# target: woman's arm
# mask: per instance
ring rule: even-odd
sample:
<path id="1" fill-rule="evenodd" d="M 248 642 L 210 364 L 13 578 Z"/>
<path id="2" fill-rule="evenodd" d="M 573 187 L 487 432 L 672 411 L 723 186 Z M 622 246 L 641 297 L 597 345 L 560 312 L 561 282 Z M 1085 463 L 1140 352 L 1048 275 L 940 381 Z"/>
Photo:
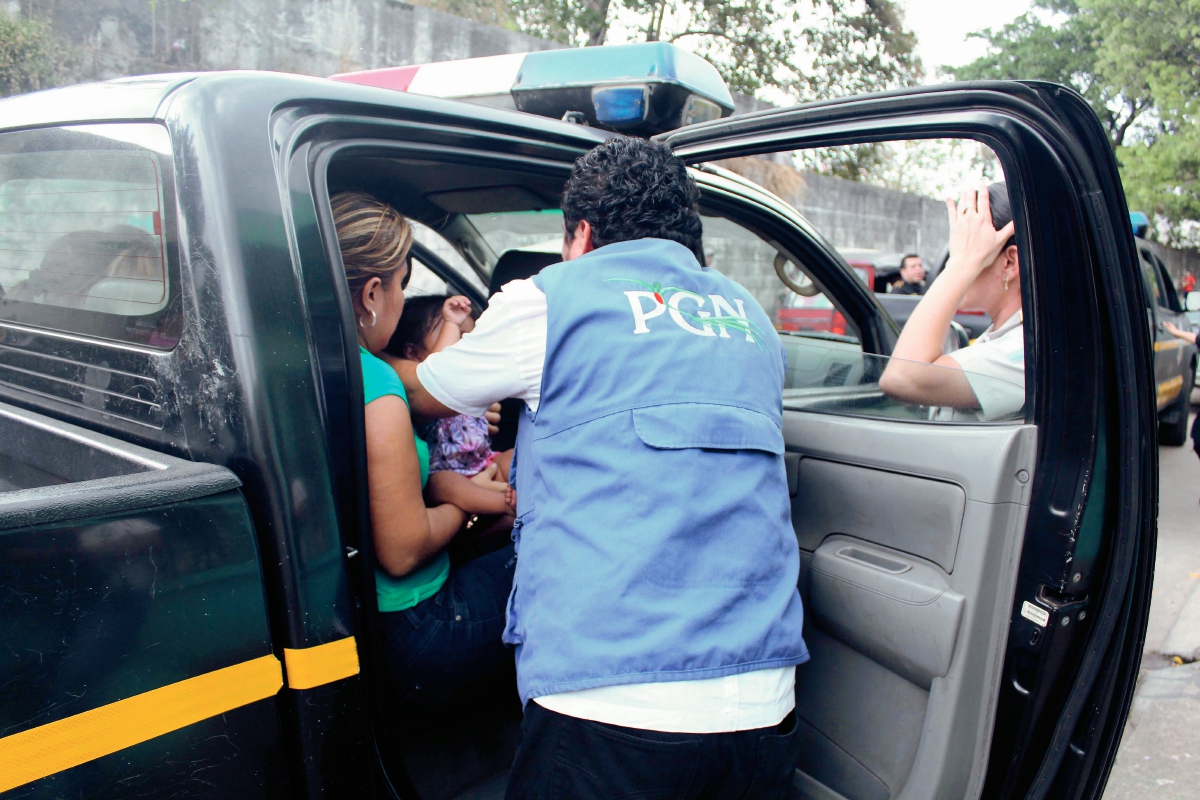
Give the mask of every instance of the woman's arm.
<path id="1" fill-rule="evenodd" d="M 964 210 L 960 211 L 952 201 L 947 201 L 950 223 L 949 259 L 943 271 L 914 309 L 903 329 L 880 381 L 882 391 L 895 399 L 914 404 L 974 408 L 979 404 L 958 361 L 942 354 L 943 343 L 956 310 L 981 272 L 995 261 L 1007 239 L 1013 235 L 1014 225 L 1011 221 L 1001 231 L 996 231 L 991 222 L 990 201 L 986 190 L 964 193 L 962 200 Z"/>
<path id="2" fill-rule="evenodd" d="M 377 563 L 391 576 L 401 576 L 409 573 L 443 550 L 464 523 L 465 515 L 459 508 L 446 504 L 426 509 L 422 494 L 419 463 L 410 416 L 403 399 L 395 395 L 385 395 L 365 405 L 365 422 L 371 520 Z"/>
<path id="3" fill-rule="evenodd" d="M 1164 328 L 1175 337 L 1195 345 L 1197 341 L 1197 333 L 1185 331 L 1179 328 L 1169 321 L 1163 321 Z"/>

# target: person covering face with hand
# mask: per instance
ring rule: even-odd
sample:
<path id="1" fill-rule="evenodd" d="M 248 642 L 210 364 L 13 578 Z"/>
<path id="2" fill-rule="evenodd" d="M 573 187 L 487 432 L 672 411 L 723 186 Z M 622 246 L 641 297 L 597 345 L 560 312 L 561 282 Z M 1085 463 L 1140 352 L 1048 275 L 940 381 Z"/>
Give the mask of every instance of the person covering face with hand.
<path id="1" fill-rule="evenodd" d="M 517 562 L 504 639 L 514 647 L 525 720 L 508 788 L 509 799 L 680 796 L 689 789 L 711 797 L 786 797 L 799 748 L 793 667 L 808 660 L 797 581 L 799 565 L 783 461 L 781 389 L 785 374 L 784 351 L 769 318 L 747 290 L 698 261 L 703 254 L 697 188 L 683 165 L 664 144 L 617 136 L 579 158 L 565 187 L 563 260 L 531 279 L 509 282 L 492 300 L 470 334 L 419 364 L 411 396 L 427 398 L 426 412 L 478 414 L 495 400 L 513 396 L 525 402 L 513 464 L 517 493 Z"/>
<path id="2" fill-rule="evenodd" d="M 947 265 L 914 310 L 901 334 L 879 383 L 882 391 L 896 400 L 919 405 L 944 407 L 960 417 L 987 421 L 1009 417 L 1020 411 L 1025 401 L 1025 368 L 1020 266 L 1011 207 L 1005 184 L 995 183 L 985 189 L 964 192 L 958 204 L 947 200 L 951 230 Z M 970 346 L 943 356 L 942 348 L 954 314 L 961 305 L 985 309 L 993 324 Z"/>

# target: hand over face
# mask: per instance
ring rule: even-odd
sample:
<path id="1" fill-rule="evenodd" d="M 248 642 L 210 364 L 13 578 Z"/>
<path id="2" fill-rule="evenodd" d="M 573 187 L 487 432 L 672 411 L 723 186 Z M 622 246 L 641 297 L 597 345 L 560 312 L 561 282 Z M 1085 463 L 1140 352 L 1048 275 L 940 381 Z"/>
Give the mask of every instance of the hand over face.
<path id="1" fill-rule="evenodd" d="M 990 199 L 986 189 L 964 191 L 957 205 L 951 200 L 947 200 L 950 224 L 949 255 L 948 267 L 968 272 L 972 278 L 994 262 L 1003 248 L 1004 243 L 1014 234 L 1015 226 L 1012 220 L 998 232 L 993 226 L 990 208 Z"/>

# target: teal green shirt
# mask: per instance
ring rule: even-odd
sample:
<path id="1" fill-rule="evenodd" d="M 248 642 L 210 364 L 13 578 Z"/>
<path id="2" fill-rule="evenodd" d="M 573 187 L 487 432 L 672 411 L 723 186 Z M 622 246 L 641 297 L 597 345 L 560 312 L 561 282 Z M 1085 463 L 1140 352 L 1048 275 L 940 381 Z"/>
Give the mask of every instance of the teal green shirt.
<path id="1" fill-rule="evenodd" d="M 428 563 L 413 572 L 398 578 L 391 577 L 381 570 L 376 570 L 377 604 L 380 612 L 393 612 L 408 609 L 437 593 L 449 578 L 450 564 L 448 554 L 444 550 Z M 404 387 L 397 374 L 390 365 L 360 347 L 363 379 L 364 399 L 366 405 L 384 395 L 397 395 L 408 404 Z M 428 481 L 430 457 L 427 443 L 414 433 L 422 486 Z"/>

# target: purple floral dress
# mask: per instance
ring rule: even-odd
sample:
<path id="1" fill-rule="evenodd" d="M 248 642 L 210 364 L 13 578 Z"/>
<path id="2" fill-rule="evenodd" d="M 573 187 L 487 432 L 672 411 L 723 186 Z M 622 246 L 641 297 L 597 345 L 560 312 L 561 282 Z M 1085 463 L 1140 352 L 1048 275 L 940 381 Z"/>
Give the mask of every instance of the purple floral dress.
<path id="1" fill-rule="evenodd" d="M 486 419 L 464 415 L 437 420 L 422 427 L 420 433 L 430 446 L 430 472 L 451 471 L 472 477 L 487 467 L 495 457 L 490 445 Z"/>

